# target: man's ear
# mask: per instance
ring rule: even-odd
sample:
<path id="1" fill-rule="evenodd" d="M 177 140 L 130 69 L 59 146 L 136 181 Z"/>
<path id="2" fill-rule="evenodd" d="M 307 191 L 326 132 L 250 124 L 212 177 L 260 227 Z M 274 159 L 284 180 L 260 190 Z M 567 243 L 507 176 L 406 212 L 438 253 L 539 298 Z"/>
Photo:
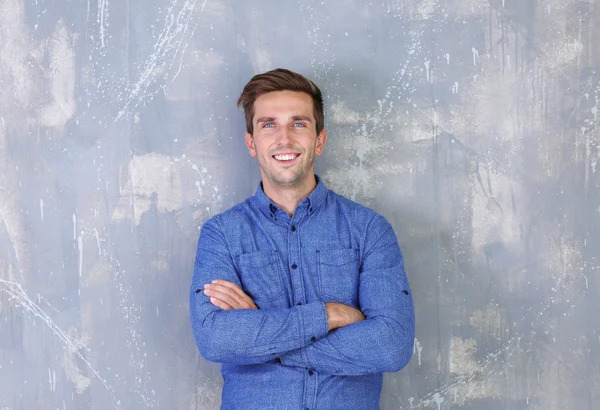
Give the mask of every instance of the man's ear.
<path id="1" fill-rule="evenodd" d="M 246 132 L 244 133 L 245 139 L 245 143 L 249 151 L 250 156 L 252 157 L 256 157 L 257 153 L 256 151 L 255 144 L 252 134 Z"/>
<path id="2" fill-rule="evenodd" d="M 322 154 L 323 150 L 327 137 L 327 133 L 325 129 L 322 129 L 317 138 L 315 149 L 315 155 L 319 156 Z"/>

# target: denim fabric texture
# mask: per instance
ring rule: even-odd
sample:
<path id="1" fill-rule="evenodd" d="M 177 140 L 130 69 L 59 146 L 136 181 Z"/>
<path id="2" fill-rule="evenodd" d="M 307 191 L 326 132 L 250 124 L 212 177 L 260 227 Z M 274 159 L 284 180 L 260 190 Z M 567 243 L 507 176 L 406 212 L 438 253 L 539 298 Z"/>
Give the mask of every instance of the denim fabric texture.
<path id="1" fill-rule="evenodd" d="M 331 191 L 317 178 L 317 187 L 300 202 L 291 218 L 265 195 L 260 183 L 254 196 L 205 222 L 200 233 L 190 295 L 190 314 L 193 333 L 200 353 L 206 360 L 222 363 L 223 388 L 221 409 L 266 410 L 327 410 L 378 409 L 384 372 L 397 372 L 408 363 L 413 353 L 415 321 L 412 295 L 404 269 L 403 258 L 392 227 L 380 214 Z M 237 284 L 252 298 L 259 309 L 223 310 L 213 305 L 203 291 L 203 285 L 215 279 L 223 279 Z M 325 302 L 338 302 L 359 308 L 367 319 L 329 332 Z"/>

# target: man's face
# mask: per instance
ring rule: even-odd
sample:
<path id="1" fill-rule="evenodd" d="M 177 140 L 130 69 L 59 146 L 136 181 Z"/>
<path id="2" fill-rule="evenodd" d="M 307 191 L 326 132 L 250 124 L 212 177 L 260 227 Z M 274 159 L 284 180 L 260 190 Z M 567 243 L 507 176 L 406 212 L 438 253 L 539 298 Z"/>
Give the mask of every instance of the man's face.
<path id="1" fill-rule="evenodd" d="M 322 130 L 317 136 L 312 99 L 307 93 L 288 91 L 278 91 L 265 94 L 256 99 L 254 103 L 253 134 L 245 133 L 245 141 L 251 156 L 257 158 L 261 171 L 263 182 L 269 183 L 275 187 L 282 187 L 299 186 L 314 175 L 314 155 L 321 155 L 326 138 L 326 131 Z"/>

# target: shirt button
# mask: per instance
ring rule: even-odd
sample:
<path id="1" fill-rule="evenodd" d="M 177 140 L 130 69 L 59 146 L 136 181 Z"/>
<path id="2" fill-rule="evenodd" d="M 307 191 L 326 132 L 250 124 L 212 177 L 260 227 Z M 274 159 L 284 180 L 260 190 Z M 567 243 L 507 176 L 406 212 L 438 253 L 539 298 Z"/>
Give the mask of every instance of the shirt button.
<path id="1" fill-rule="evenodd" d="M 294 224 L 291 228 L 291 231 L 294 232 L 296 231 L 296 228 Z"/>
<path id="2" fill-rule="evenodd" d="M 308 370 L 308 373 L 311 377 L 314 373 L 313 370 Z"/>
<path id="3" fill-rule="evenodd" d="M 295 263 L 291 265 L 291 267 L 293 270 L 297 269 L 297 265 Z"/>
<path id="4" fill-rule="evenodd" d="M 298 302 L 297 305 L 300 306 L 302 305 L 302 302 Z"/>
<path id="5" fill-rule="evenodd" d="M 316 342 L 317 338 L 316 340 L 316 337 L 313 336 L 311 339 L 311 342 Z"/>

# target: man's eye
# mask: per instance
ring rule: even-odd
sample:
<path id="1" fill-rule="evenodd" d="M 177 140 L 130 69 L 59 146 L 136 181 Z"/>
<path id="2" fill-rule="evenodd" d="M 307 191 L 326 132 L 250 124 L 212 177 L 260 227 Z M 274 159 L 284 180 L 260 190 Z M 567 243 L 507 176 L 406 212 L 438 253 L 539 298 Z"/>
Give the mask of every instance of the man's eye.
<path id="1" fill-rule="evenodd" d="M 301 122 L 297 122 L 293 124 L 295 125 L 293 126 L 298 127 L 305 127 L 305 124 Z"/>
<path id="2" fill-rule="evenodd" d="M 272 123 L 265 123 L 263 126 L 263 128 L 270 128 L 275 125 Z"/>

